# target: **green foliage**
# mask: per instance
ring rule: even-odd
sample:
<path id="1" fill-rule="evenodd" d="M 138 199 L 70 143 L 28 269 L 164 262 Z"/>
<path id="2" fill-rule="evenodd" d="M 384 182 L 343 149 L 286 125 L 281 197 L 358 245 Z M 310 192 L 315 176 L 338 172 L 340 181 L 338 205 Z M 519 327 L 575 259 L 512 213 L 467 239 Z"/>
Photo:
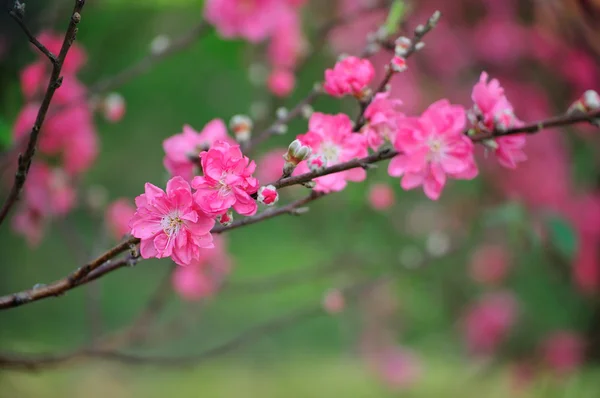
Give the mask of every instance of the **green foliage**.
<path id="1" fill-rule="evenodd" d="M 578 245 L 578 238 L 576 232 L 571 224 L 563 218 L 557 215 L 548 215 L 546 219 L 546 225 L 548 229 L 550 240 L 553 246 L 563 258 L 570 261 L 574 258 Z"/>
<path id="2" fill-rule="evenodd" d="M 10 144 L 11 140 L 11 131 L 9 126 L 0 116 L 0 148 L 2 148 L 6 147 Z"/>

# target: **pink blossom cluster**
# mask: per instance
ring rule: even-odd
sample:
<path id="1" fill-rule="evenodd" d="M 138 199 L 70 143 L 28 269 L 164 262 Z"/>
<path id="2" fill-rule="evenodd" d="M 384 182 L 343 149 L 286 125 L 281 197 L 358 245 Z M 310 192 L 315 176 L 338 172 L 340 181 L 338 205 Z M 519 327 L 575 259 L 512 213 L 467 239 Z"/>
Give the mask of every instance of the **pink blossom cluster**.
<path id="1" fill-rule="evenodd" d="M 252 195 L 258 191 L 258 180 L 252 176 L 256 165 L 243 155 L 238 145 L 232 145 L 224 141 L 216 141 L 209 149 L 200 153 L 199 158 L 203 175 L 194 177 L 191 182 L 178 175 L 169 180 L 165 191 L 149 183 L 145 187 L 145 193 L 136 198 L 137 209 L 130 222 L 131 234 L 141 240 L 140 253 L 143 258 L 159 258 L 170 257 L 176 263 L 182 265 L 196 264 L 204 258 L 204 249 L 213 249 L 213 238 L 210 232 L 215 224 L 215 217 L 225 223 L 231 218 L 229 211 L 233 208 L 240 214 L 248 216 L 257 212 L 257 204 Z"/>
<path id="2" fill-rule="evenodd" d="M 208 0 L 205 4 L 204 15 L 208 22 L 214 25 L 221 36 L 227 38 L 242 38 L 254 43 L 260 42 L 265 40 L 269 41 L 267 50 L 271 71 L 267 81 L 267 86 L 271 92 L 280 97 L 286 97 L 292 92 L 295 86 L 295 80 L 294 69 L 305 52 L 306 44 L 302 29 L 299 10 L 304 4 L 305 0 Z"/>
<path id="3" fill-rule="evenodd" d="M 63 64 L 61 73 L 62 83 L 55 93 L 40 132 L 37 155 L 30 171 L 30 175 L 25 186 L 25 198 L 13 220 L 13 224 L 15 231 L 25 236 L 31 245 L 37 245 L 43 234 L 43 227 L 48 218 L 66 215 L 76 204 L 74 181 L 89 169 L 95 160 L 98 152 L 98 140 L 93 115 L 93 109 L 87 103 L 87 88 L 77 79 L 77 74 L 87 61 L 86 53 L 76 42 L 70 49 Z M 19 148 L 25 146 L 36 120 L 39 108 L 50 78 L 51 65 L 47 58 L 34 48 L 38 56 L 37 60 L 23 69 L 20 76 L 21 90 L 26 102 L 16 119 L 13 129 L 13 140 Z M 105 112 L 106 117 L 115 121 L 121 118 L 124 112 L 124 103 L 122 98 L 116 95 L 111 95 L 110 100 L 102 102 L 99 109 Z M 54 54 L 58 55 L 62 46 L 63 38 L 50 32 L 42 32 L 37 39 Z M 42 205 L 44 198 L 47 203 Z"/>

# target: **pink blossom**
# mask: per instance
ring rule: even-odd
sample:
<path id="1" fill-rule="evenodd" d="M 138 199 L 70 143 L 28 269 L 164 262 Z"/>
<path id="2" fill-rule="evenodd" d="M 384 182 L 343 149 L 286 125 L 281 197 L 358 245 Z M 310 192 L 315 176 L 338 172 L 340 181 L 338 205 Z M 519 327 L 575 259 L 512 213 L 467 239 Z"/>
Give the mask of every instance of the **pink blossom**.
<path id="1" fill-rule="evenodd" d="M 112 93 L 107 95 L 103 102 L 102 107 L 105 119 L 112 123 L 117 122 L 121 120 L 125 114 L 126 109 L 125 102 L 123 96 L 117 93 Z"/>
<path id="2" fill-rule="evenodd" d="M 44 218 L 37 210 L 24 206 L 14 215 L 12 222 L 12 227 L 14 231 L 26 238 L 27 242 L 30 247 L 35 247 L 39 245 L 43 236 Z"/>
<path id="3" fill-rule="evenodd" d="M 369 190 L 368 199 L 370 204 L 373 209 L 378 210 L 384 210 L 390 208 L 394 203 L 395 198 L 394 191 L 386 184 L 378 183 L 371 186 Z"/>
<path id="4" fill-rule="evenodd" d="M 91 124 L 82 124 L 75 133 L 70 140 L 65 140 L 64 159 L 64 164 L 66 171 L 73 175 L 80 174 L 88 170 L 96 159 L 98 154 L 98 138 L 93 125 Z"/>
<path id="5" fill-rule="evenodd" d="M 27 183 L 24 187 L 24 200 L 27 207 L 34 210 L 39 214 L 43 216 L 64 215 L 68 213 L 74 206 L 76 201 L 76 193 L 70 182 L 68 177 L 64 171 L 58 168 L 52 169 L 44 164 L 40 163 L 33 163 L 30 168 L 28 175 Z"/>
<path id="6" fill-rule="evenodd" d="M 509 254 L 504 246 L 498 245 L 488 244 L 479 247 L 471 256 L 470 269 L 470 275 L 473 280 L 481 284 L 490 284 L 492 285 L 501 283 L 506 277 L 509 269 L 510 263 Z"/>
<path id="7" fill-rule="evenodd" d="M 557 331 L 547 336 L 542 343 L 540 347 L 542 359 L 548 367 L 556 373 L 563 376 L 574 372 L 583 365 L 584 357 L 584 349 L 585 345 L 581 336 L 575 332 L 567 331 Z"/>
<path id="8" fill-rule="evenodd" d="M 227 129 L 224 122 L 220 119 L 214 119 L 205 125 L 200 134 L 189 125 L 183 125 L 183 132 L 167 138 L 163 143 L 163 148 L 166 154 L 163 161 L 164 166 L 172 176 L 180 176 L 189 181 L 194 177 L 197 165 L 195 165 L 193 159 L 198 157 L 201 152 L 207 150 L 217 141 L 224 141 L 233 144 L 236 142 L 227 135 Z"/>
<path id="9" fill-rule="evenodd" d="M 463 134 L 465 127 L 465 111 L 461 106 L 452 105 L 446 100 L 440 100 L 431 105 L 419 118 L 405 118 L 399 123 L 397 135 L 393 144 L 400 154 L 390 161 L 388 171 L 391 176 L 402 177 L 401 187 L 408 190 L 422 185 L 425 193 L 430 199 L 435 200 L 439 198 L 448 177 L 463 179 L 472 179 L 478 174 L 473 155 L 473 142 Z"/>
<path id="10" fill-rule="evenodd" d="M 239 146 L 233 146 L 223 141 L 218 141 L 208 150 L 200 154 L 202 168 L 204 175 L 195 177 L 192 182 L 192 186 L 197 190 L 193 198 L 203 212 L 209 215 L 214 216 L 224 214 L 231 206 L 241 215 L 253 215 L 257 210 L 257 204 L 251 196 L 258 190 L 258 181 L 252 175 L 256 167 L 255 163 L 243 155 Z"/>
<path id="11" fill-rule="evenodd" d="M 490 355 L 494 353 L 498 347 L 507 337 L 517 318 L 517 302 L 513 295 L 506 292 L 489 294 L 485 296 L 469 308 L 463 320 L 463 332 L 465 341 L 470 352 L 483 355 Z"/>
<path id="12" fill-rule="evenodd" d="M 333 69 L 326 69 L 325 76 L 324 90 L 329 94 L 336 97 L 341 97 L 347 95 L 352 95 L 361 98 L 365 95 L 365 91 L 375 75 L 374 67 L 368 59 L 363 59 L 353 56 L 349 56 L 337 62 Z"/>
<path id="13" fill-rule="evenodd" d="M 258 194 L 257 199 L 260 203 L 270 206 L 274 205 L 279 199 L 279 195 L 276 189 L 272 184 L 267 186 L 263 186 L 258 190 Z"/>
<path id="14" fill-rule="evenodd" d="M 273 182 L 281 177 L 284 164 L 283 154 L 285 154 L 287 150 L 286 148 L 277 148 L 272 150 L 271 150 L 262 156 L 257 162 L 256 176 L 260 182 Z"/>
<path id="15" fill-rule="evenodd" d="M 25 98 L 32 99 L 41 94 L 46 87 L 45 86 L 48 82 L 49 76 L 46 61 L 42 59 L 29 65 L 22 70 L 20 78 L 21 82 L 21 88 Z"/>
<path id="16" fill-rule="evenodd" d="M 343 311 L 345 307 L 345 299 L 343 293 L 338 289 L 332 289 L 325 293 L 323 300 L 323 306 L 326 312 L 330 314 L 337 314 Z"/>
<path id="17" fill-rule="evenodd" d="M 366 135 L 369 146 L 375 151 L 386 142 L 392 142 L 396 132 L 399 120 L 405 116 L 397 110 L 402 103 L 400 100 L 389 98 L 390 92 L 386 92 L 376 94 L 373 100 L 365 111 L 364 116 L 367 122 L 362 130 Z"/>
<path id="18" fill-rule="evenodd" d="M 68 74 L 73 74 L 78 72 L 80 68 L 86 64 L 87 60 L 87 55 L 77 42 L 75 42 L 71 46 L 63 64 L 62 69 L 63 73 Z M 44 31 L 38 36 L 38 40 L 57 57 L 60 52 L 64 38 L 63 36 L 48 31 Z M 35 52 L 39 52 L 36 48 Z"/>
<path id="19" fill-rule="evenodd" d="M 407 62 L 405 58 L 400 56 L 394 56 L 392 59 L 390 64 L 393 71 L 399 73 L 404 72 L 408 69 Z"/>
<path id="20" fill-rule="evenodd" d="M 515 117 L 512 105 L 508 100 L 498 80 L 494 79 L 488 82 L 488 73 L 482 72 L 479 82 L 473 87 L 472 98 L 475 104 L 473 118 L 482 121 L 484 130 L 493 131 L 498 129 L 503 130 L 520 126 L 524 123 Z M 525 144 L 525 135 L 514 135 L 494 139 L 495 143 L 492 147 L 501 165 L 508 168 L 516 168 L 517 163 L 525 161 L 527 158 L 523 151 Z"/>
<path id="21" fill-rule="evenodd" d="M 315 112 L 311 117 L 309 123 L 309 131 L 305 134 L 297 136 L 298 140 L 312 149 L 312 154 L 321 155 L 325 158 L 327 165 L 331 166 L 367 155 L 366 138 L 361 134 L 352 132 L 352 122 L 346 114 L 328 115 Z M 349 181 L 363 181 L 366 177 L 365 171 L 361 168 L 353 169 L 316 178 L 316 191 L 325 192 L 333 192 L 343 190 Z M 302 162 L 296 170 L 296 174 L 301 174 L 309 171 L 306 162 Z"/>
<path id="22" fill-rule="evenodd" d="M 388 387 L 395 389 L 406 389 L 411 387 L 417 382 L 420 377 L 422 372 L 420 362 L 415 354 L 404 348 L 400 347 L 391 347 L 386 349 L 382 349 L 379 354 L 372 358 L 373 366 L 379 377 Z"/>
<path id="23" fill-rule="evenodd" d="M 125 235 L 130 232 L 129 223 L 135 213 L 135 209 L 128 199 L 122 198 L 111 203 L 107 208 L 105 214 L 106 226 L 107 224 L 109 230 L 113 237 L 117 240 L 121 239 Z"/>
<path id="24" fill-rule="evenodd" d="M 217 235 L 213 237 L 215 249 L 202 251 L 200 258 L 189 265 L 184 267 L 177 267 L 173 275 L 172 283 L 175 291 L 184 299 L 190 301 L 195 301 L 212 296 L 218 291 L 225 276 L 230 272 L 231 266 L 231 261 L 225 249 L 225 240 L 221 237 Z"/>
<path id="25" fill-rule="evenodd" d="M 258 42 L 270 36 L 277 21 L 282 8 L 279 0 L 207 0 L 205 4 L 204 15 L 207 21 L 215 26 L 220 35 L 226 38 L 232 38 L 239 37 L 244 38 L 251 42 Z"/>
<path id="26" fill-rule="evenodd" d="M 300 57 L 306 52 L 307 46 L 306 40 L 303 34 L 302 29 L 299 12 L 291 7 L 282 7 L 275 21 L 273 21 L 275 34 L 271 36 L 267 51 L 268 59 L 271 65 L 276 69 L 293 70 L 296 66 Z"/>
<path id="27" fill-rule="evenodd" d="M 274 94 L 279 97 L 286 97 L 291 94 L 295 86 L 295 78 L 294 74 L 290 71 L 285 69 L 277 69 L 272 71 L 268 78 L 267 83 L 269 90 Z"/>
<path id="28" fill-rule="evenodd" d="M 133 236 L 141 239 L 140 252 L 143 258 L 158 258 L 171 257 L 174 262 L 180 265 L 188 265 L 202 256 L 202 249 L 213 249 L 211 230 L 214 225 L 214 219 L 210 218 L 197 209 L 193 201 L 190 185 L 182 177 L 176 176 L 167 182 L 166 192 L 150 183 L 145 184 L 145 193 L 135 199 L 137 209 L 129 224 Z"/>

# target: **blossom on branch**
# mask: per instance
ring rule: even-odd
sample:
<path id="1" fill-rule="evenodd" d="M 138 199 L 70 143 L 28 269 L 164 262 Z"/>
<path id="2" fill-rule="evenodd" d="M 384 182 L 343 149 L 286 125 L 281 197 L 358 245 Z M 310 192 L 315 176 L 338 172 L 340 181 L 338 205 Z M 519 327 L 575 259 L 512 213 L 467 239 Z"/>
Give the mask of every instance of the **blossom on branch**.
<path id="1" fill-rule="evenodd" d="M 377 150 L 386 142 L 390 142 L 393 144 L 399 121 L 405 116 L 397 110 L 403 102 L 397 99 L 389 99 L 390 91 L 376 94 L 374 98 L 365 111 L 364 115 L 366 122 L 365 126 L 361 130 L 366 136 L 368 143 L 372 150 Z"/>
<path id="2" fill-rule="evenodd" d="M 401 184 L 402 188 L 408 190 L 422 186 L 426 195 L 433 200 L 437 200 L 440 196 L 448 177 L 459 179 L 473 179 L 478 173 L 474 158 L 474 146 L 471 140 L 463 134 L 466 120 L 465 111 L 462 107 L 450 104 L 447 100 L 440 100 L 431 105 L 421 116 L 402 119 L 394 143 L 395 149 L 401 153 L 390 161 L 388 170 L 390 175 L 396 177 L 402 177 Z"/>
<path id="3" fill-rule="evenodd" d="M 309 131 L 305 134 L 297 136 L 298 140 L 312 149 L 313 154 L 324 158 L 328 167 L 368 155 L 366 139 L 364 135 L 352 131 L 352 122 L 346 114 L 329 115 L 316 112 L 311 117 L 309 121 Z M 366 178 L 366 171 L 360 167 L 316 178 L 315 191 L 327 193 L 344 190 L 348 181 L 360 182 Z M 302 174 L 310 171 L 306 162 L 302 162 L 296 170 L 295 174 Z"/>
<path id="4" fill-rule="evenodd" d="M 258 191 L 258 180 L 252 176 L 257 165 L 242 153 L 239 146 L 229 144 L 223 141 L 218 141 L 208 150 L 200 154 L 202 168 L 204 175 L 195 177 L 192 181 L 192 186 L 197 190 L 194 196 L 194 200 L 202 211 L 211 216 L 223 215 L 232 206 L 239 214 L 248 216 L 256 213 L 257 205 L 251 195 Z"/>
<path id="5" fill-rule="evenodd" d="M 158 258 L 171 257 L 174 262 L 180 265 L 188 265 L 200 258 L 203 249 L 213 248 L 211 230 L 215 224 L 214 220 L 203 213 L 194 203 L 189 183 L 181 177 L 177 176 L 167 182 L 166 192 L 150 183 L 145 184 L 145 193 L 135 199 L 137 209 L 129 224 L 133 236 L 141 239 L 140 253 L 143 258 Z"/>
<path id="6" fill-rule="evenodd" d="M 375 76 L 375 70 L 369 59 L 363 59 L 353 56 L 349 56 L 337 62 L 333 69 L 327 69 L 325 72 L 325 80 L 323 88 L 330 95 L 336 97 L 342 97 L 346 95 L 352 95 L 360 99 L 365 97 L 368 93 L 368 86 Z"/>
<path id="7" fill-rule="evenodd" d="M 281 10 L 280 0 L 207 0 L 205 4 L 204 15 L 207 21 L 215 26 L 219 34 L 226 38 L 233 38 L 240 37 L 252 42 L 258 42 L 263 40 L 270 36 L 273 30 L 274 22 L 278 20 L 278 14 Z"/>

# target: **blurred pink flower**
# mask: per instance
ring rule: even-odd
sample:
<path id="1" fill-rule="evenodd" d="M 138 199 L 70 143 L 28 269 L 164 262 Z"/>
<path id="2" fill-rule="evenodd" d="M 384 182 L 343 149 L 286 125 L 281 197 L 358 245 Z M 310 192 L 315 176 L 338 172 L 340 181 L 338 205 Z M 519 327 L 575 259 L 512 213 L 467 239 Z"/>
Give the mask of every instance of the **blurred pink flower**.
<path id="1" fill-rule="evenodd" d="M 369 84 L 373 79 L 375 75 L 375 70 L 369 59 L 362 59 L 353 56 L 349 56 L 337 62 L 333 69 L 327 69 L 325 72 L 325 81 L 323 87 L 326 93 L 335 97 L 342 97 L 346 95 L 352 95 L 358 98 L 362 98 L 365 94 Z"/>
<path id="2" fill-rule="evenodd" d="M 471 353 L 481 355 L 490 355 L 494 353 L 502 342 L 504 342 L 517 319 L 517 314 L 518 306 L 515 298 L 511 293 L 505 292 L 500 293 L 492 293 L 485 296 L 469 307 L 463 319 L 462 326 L 463 336 L 468 349 Z"/>
<path id="3" fill-rule="evenodd" d="M 585 344 L 583 338 L 577 333 L 569 331 L 559 331 L 549 334 L 543 341 L 540 347 L 541 355 L 544 362 L 549 368 L 557 374 L 563 376 L 573 373 L 580 368 L 584 361 L 584 350 Z"/>
<path id="4" fill-rule="evenodd" d="M 403 189 L 409 190 L 422 185 L 425 193 L 431 200 L 438 200 L 448 177 L 464 179 L 472 179 L 478 174 L 473 155 L 473 143 L 464 135 L 465 123 L 465 112 L 462 107 L 450 104 L 447 100 L 441 100 L 434 103 L 418 118 L 405 118 L 399 123 L 398 132 L 394 141 L 394 146 L 400 154 L 391 160 L 388 171 L 391 176 L 402 177 L 401 185 Z"/>
<path id="5" fill-rule="evenodd" d="M 233 38 L 240 37 L 252 42 L 259 42 L 271 35 L 275 25 L 283 8 L 280 0 L 207 0 L 205 4 L 204 15 L 207 21 L 215 26 L 219 34 L 226 38 Z"/>
<path id="6" fill-rule="evenodd" d="M 300 18 L 298 11 L 288 7 L 287 9 L 284 6 L 274 22 L 274 30 L 278 34 L 274 34 L 270 39 L 267 50 L 268 59 L 272 67 L 276 69 L 293 70 L 296 66 L 300 57 L 305 54 L 307 47 L 307 43 L 303 33 Z"/>
<path id="7" fill-rule="evenodd" d="M 183 132 L 170 137 L 163 141 L 163 148 L 165 152 L 165 156 L 162 163 L 172 176 L 180 176 L 189 181 L 194 177 L 198 165 L 194 163 L 193 159 L 198 157 L 201 152 L 207 150 L 217 141 L 224 141 L 235 146 L 235 142 L 227 133 L 227 129 L 225 123 L 220 119 L 214 119 L 205 125 L 200 134 L 189 125 L 183 125 Z"/>
<path id="8" fill-rule="evenodd" d="M 277 148 L 271 150 L 263 155 L 257 162 L 256 176 L 262 184 L 273 182 L 281 177 L 283 168 L 285 162 L 282 156 L 287 152 L 287 148 Z"/>
<path id="9" fill-rule="evenodd" d="M 480 58 L 484 61 L 495 64 L 505 65 L 514 63 L 520 59 L 527 49 L 528 32 L 525 28 L 515 21 L 514 15 L 501 16 L 496 14 L 493 14 L 479 21 L 478 23 L 470 33 L 470 37 L 472 41 L 472 47 Z"/>
<path id="10" fill-rule="evenodd" d="M 279 97 L 286 97 L 291 94 L 295 86 L 295 78 L 294 74 L 290 71 L 285 69 L 276 69 L 271 72 L 268 78 L 267 84 L 270 91 L 274 94 Z"/>
<path id="11" fill-rule="evenodd" d="M 173 275 L 172 283 L 175 290 L 183 299 L 190 301 L 194 301 L 213 296 L 219 289 L 225 276 L 230 272 L 231 266 L 231 261 L 225 247 L 225 239 L 218 235 L 213 236 L 214 249 L 202 251 L 199 259 L 187 266 L 181 267 L 177 267 Z"/>
<path id="12" fill-rule="evenodd" d="M 110 122 L 117 122 L 121 120 L 125 114 L 126 108 L 125 101 L 122 95 L 116 93 L 112 93 L 106 96 L 102 104 L 102 108 L 105 119 Z"/>
<path id="13" fill-rule="evenodd" d="M 422 371 L 422 367 L 416 355 L 403 347 L 386 347 L 373 354 L 368 360 L 371 364 L 371 366 L 378 376 L 389 388 L 396 389 L 407 389 L 415 385 L 421 377 Z"/>
<path id="14" fill-rule="evenodd" d="M 472 255 L 470 265 L 470 276 L 476 283 L 485 284 L 496 285 L 501 283 L 505 280 L 509 270 L 510 264 L 509 254 L 506 248 L 501 245 L 489 244 L 485 244 L 478 247 Z"/>
<path id="15" fill-rule="evenodd" d="M 398 110 L 402 102 L 397 99 L 389 99 L 390 91 L 376 94 L 373 100 L 366 110 L 364 115 L 366 123 L 362 130 L 366 136 L 369 146 L 375 151 L 386 142 L 393 142 L 397 129 L 399 121 L 405 116 Z"/>
<path id="16" fill-rule="evenodd" d="M 130 200 L 122 198 L 111 203 L 107 208 L 105 214 L 105 221 L 108 228 L 114 239 L 119 240 L 125 235 L 130 232 L 129 222 L 134 216 L 136 209 L 130 202 Z"/>
<path id="17" fill-rule="evenodd" d="M 29 246 L 34 247 L 38 246 L 43 236 L 44 217 L 36 210 L 23 205 L 15 214 L 12 220 L 12 227 L 15 232 L 25 237 Z"/>
<path id="18" fill-rule="evenodd" d="M 250 161 L 248 157 L 243 156 L 239 146 L 233 146 L 223 141 L 218 141 L 208 150 L 200 154 L 202 168 L 204 175 L 195 177 L 192 181 L 192 186 L 197 190 L 193 198 L 203 212 L 211 216 L 223 215 L 232 206 L 239 214 L 248 216 L 256 213 L 257 205 L 255 201 L 250 195 L 258 191 L 258 180 L 252 176 L 256 166 L 254 161 Z"/>
<path id="19" fill-rule="evenodd" d="M 332 314 L 337 314 L 343 311 L 345 307 L 345 299 L 343 293 L 338 289 L 331 289 L 327 291 L 323 299 L 323 307 L 327 313 Z"/>
<path id="20" fill-rule="evenodd" d="M 395 197 L 394 192 L 392 188 L 388 185 L 383 183 L 372 184 L 369 190 L 368 197 L 369 203 L 373 209 L 378 210 L 384 210 L 389 208 L 394 205 Z"/>
<path id="21" fill-rule="evenodd" d="M 20 78 L 22 91 L 26 99 L 33 99 L 38 95 L 42 94 L 46 87 L 45 86 L 48 82 L 49 77 L 46 60 L 42 59 L 26 66 L 21 72 Z"/>
<path id="22" fill-rule="evenodd" d="M 24 188 L 24 200 L 26 207 L 33 209 L 42 216 L 66 215 L 73 208 L 76 202 L 76 193 L 74 189 L 71 185 L 68 177 L 64 171 L 58 168 L 53 169 L 42 163 L 35 162 L 31 165 L 28 176 L 27 183 Z"/>
<path id="23" fill-rule="evenodd" d="M 166 192 L 150 183 L 145 183 L 145 193 L 135 198 L 137 209 L 129 225 L 133 236 L 141 239 L 140 252 L 143 258 L 158 258 L 171 257 L 174 262 L 180 265 L 188 265 L 199 259 L 203 250 L 213 248 L 211 230 L 215 223 L 214 219 L 210 218 L 197 209 L 193 201 L 190 184 L 182 178 L 177 176 L 167 182 Z"/>
<path id="24" fill-rule="evenodd" d="M 309 122 L 309 131 L 305 134 L 296 136 L 299 141 L 311 148 L 314 155 L 322 155 L 329 166 L 366 156 L 368 152 L 365 137 L 361 134 L 352 132 L 352 122 L 346 114 L 329 115 L 321 113 L 313 113 Z M 342 191 L 346 186 L 348 181 L 363 181 L 366 177 L 366 172 L 361 168 L 353 169 L 316 178 L 316 191 L 327 192 Z M 305 160 L 295 169 L 295 174 L 310 172 Z"/>
<path id="25" fill-rule="evenodd" d="M 70 48 L 64 61 L 62 68 L 63 73 L 68 74 L 75 74 L 87 63 L 87 55 L 77 42 L 74 42 Z M 58 56 L 62 47 L 64 36 L 48 31 L 43 31 L 37 38 L 43 45 L 55 55 Z M 36 49 L 33 49 L 38 53 L 40 52 Z M 41 53 L 39 57 L 42 57 Z"/>

